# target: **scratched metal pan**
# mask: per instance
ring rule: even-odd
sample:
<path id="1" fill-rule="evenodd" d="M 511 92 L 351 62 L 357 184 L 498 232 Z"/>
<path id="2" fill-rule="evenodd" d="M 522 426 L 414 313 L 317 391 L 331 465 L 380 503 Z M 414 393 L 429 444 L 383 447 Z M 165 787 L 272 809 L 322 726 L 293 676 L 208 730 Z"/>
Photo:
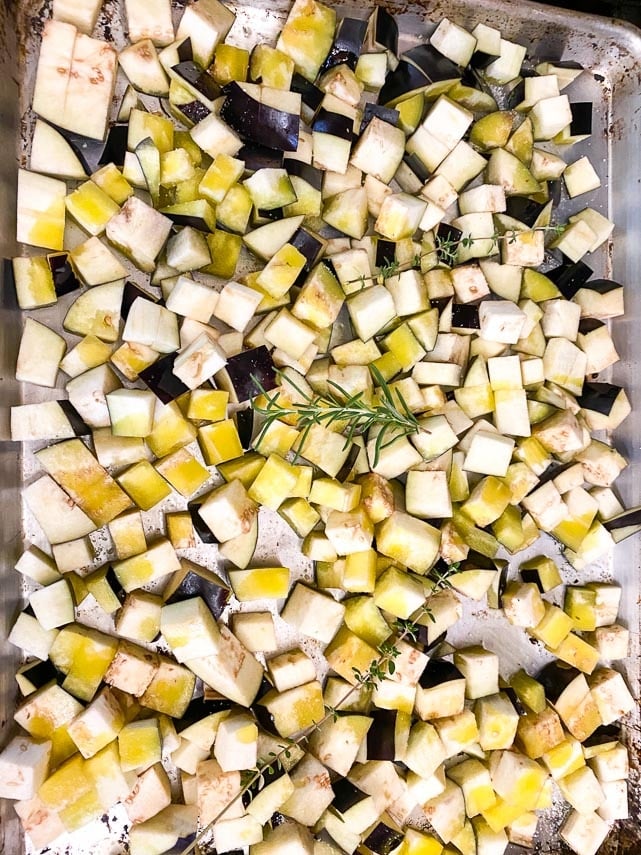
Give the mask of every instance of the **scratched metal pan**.
<path id="1" fill-rule="evenodd" d="M 626 285 L 626 315 L 614 323 L 613 334 L 621 359 L 612 376 L 626 387 L 634 410 L 613 438 L 630 463 L 617 485 L 627 506 L 641 504 L 641 128 L 641 32 L 629 25 L 518 0 L 427 0 L 422 4 L 397 2 L 388 6 L 398 17 L 403 49 L 424 40 L 443 15 L 472 28 L 479 21 L 499 28 L 505 37 L 527 44 L 530 58 L 576 60 L 591 71 L 572 85 L 571 98 L 594 103 L 594 135 L 569 153 L 570 160 L 588 153 L 602 178 L 602 188 L 559 213 L 564 216 L 589 204 L 613 219 L 616 225 L 612 242 L 590 261 L 598 275 L 609 275 Z M 45 545 L 35 523 L 21 503 L 20 486 L 35 476 L 33 447 L 20 448 L 7 442 L 9 406 L 56 396 L 55 391 L 21 387 L 13 377 L 21 320 L 13 294 L 2 288 L 0 295 L 0 652 L 0 738 L 4 743 L 10 731 L 17 693 L 14 675 L 19 662 L 19 654 L 5 640 L 26 594 L 13 565 L 27 543 Z M 17 163 L 26 165 L 33 117 L 28 110 L 42 24 L 50 16 L 51 0 L 3 0 L 0 6 L 0 248 L 4 257 L 15 255 L 15 196 Z M 578 574 L 560 560 L 565 582 L 611 577 L 625 587 L 621 619 L 631 629 L 632 651 L 622 668 L 635 694 L 639 696 L 639 626 L 641 558 L 638 541 L 632 538 L 619 545 L 613 561 Z M 476 604 L 466 607 L 464 618 L 449 634 L 453 644 L 480 642 L 500 654 L 502 676 L 508 676 L 518 667 L 538 668 L 544 656 L 499 616 Z M 238 16 L 229 39 L 246 48 L 258 39 L 272 42 L 283 23 L 289 0 L 256 0 L 232 5 Z M 630 820 L 616 826 L 601 851 L 607 855 L 639 855 L 641 850 L 638 716 L 625 733 L 634 764 L 630 784 Z M 48 853 L 115 855 L 126 852 L 123 816 L 116 810 L 84 831 L 53 844 Z M 262 513 L 259 559 L 287 564 L 298 577 L 311 572 L 298 550 L 297 540 L 271 515 Z M 31 851 L 24 841 L 10 802 L 0 805 L 0 852 L 15 855 Z M 112 39 L 118 48 L 125 44 L 123 0 L 106 0 L 95 34 Z M 544 821 L 536 853 L 565 852 L 557 833 L 563 810 L 559 805 Z M 353 4 L 336 4 L 342 14 L 365 18 L 372 0 Z M 214 569 L 218 564 L 216 553 L 201 548 L 186 556 Z M 59 325 L 65 304 L 38 313 L 39 320 Z M 100 561 L 110 558 L 108 539 L 99 534 L 94 541 Z M 562 559 L 552 542 L 539 543 L 514 561 L 543 550 Z M 319 652 L 302 639 L 305 648 L 320 662 Z M 150 515 L 149 528 L 157 531 L 161 521 Z M 293 639 L 282 632 L 280 647 L 290 645 Z M 96 615 L 82 616 L 93 624 Z M 178 0 L 177 19 L 184 3 Z"/>

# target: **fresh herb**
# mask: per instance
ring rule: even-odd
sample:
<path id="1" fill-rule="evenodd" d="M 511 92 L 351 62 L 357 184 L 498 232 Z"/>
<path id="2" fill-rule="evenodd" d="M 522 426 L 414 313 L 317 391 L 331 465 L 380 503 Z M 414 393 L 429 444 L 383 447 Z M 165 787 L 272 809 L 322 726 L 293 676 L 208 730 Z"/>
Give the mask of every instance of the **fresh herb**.
<path id="1" fill-rule="evenodd" d="M 467 249 L 471 248 L 475 242 L 492 240 L 492 252 L 498 251 L 501 240 L 514 243 L 519 233 L 516 229 L 510 229 L 503 234 L 497 232 L 486 237 L 480 236 L 465 235 L 460 238 L 449 238 L 436 235 L 434 241 L 434 248 L 424 252 L 415 254 L 411 262 L 403 265 L 397 261 L 387 262 L 380 267 L 378 273 L 369 277 L 363 275 L 345 284 L 359 284 L 362 291 L 368 281 L 383 284 L 390 278 L 408 270 L 421 269 L 422 261 L 436 254 L 440 263 L 450 266 L 457 264 L 458 252 L 460 247 Z M 543 232 L 557 238 L 564 232 L 567 227 L 564 223 L 545 226 L 537 226 L 528 231 Z"/>
<path id="2" fill-rule="evenodd" d="M 420 433 L 425 431 L 399 391 L 390 387 L 376 366 L 370 365 L 370 371 L 379 388 L 379 393 L 376 401 L 369 401 L 364 390 L 352 394 L 333 381 L 328 381 L 328 390 L 322 394 L 310 393 L 301 387 L 288 374 L 285 381 L 297 392 L 298 400 L 283 402 L 278 391 L 272 394 L 265 391 L 257 379 L 253 378 L 262 394 L 262 398 L 253 398 L 251 407 L 266 419 L 256 441 L 258 446 L 275 421 L 294 418 L 301 432 L 297 453 L 302 453 L 309 433 L 314 426 L 338 426 L 345 437 L 345 448 L 350 446 L 355 437 L 376 429 L 372 466 L 376 466 L 380 459 L 381 451 L 399 438 Z"/>

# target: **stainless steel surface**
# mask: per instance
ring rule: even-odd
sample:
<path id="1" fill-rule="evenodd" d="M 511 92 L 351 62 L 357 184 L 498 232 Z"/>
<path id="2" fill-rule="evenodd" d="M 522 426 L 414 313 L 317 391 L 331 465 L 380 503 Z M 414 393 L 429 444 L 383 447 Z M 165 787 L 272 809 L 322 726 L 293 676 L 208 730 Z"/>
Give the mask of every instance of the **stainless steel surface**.
<path id="1" fill-rule="evenodd" d="M 641 33 L 630 26 L 530 3 L 505 0 L 437 0 L 420 4 L 390 4 L 390 11 L 398 14 L 403 48 L 423 39 L 443 15 L 468 26 L 481 21 L 500 28 L 504 36 L 528 44 L 530 57 L 576 59 L 590 69 L 571 89 L 573 99 L 594 101 L 596 121 L 592 138 L 569 152 L 570 160 L 588 152 L 603 179 L 602 189 L 573 201 L 563 211 L 564 215 L 591 205 L 611 217 L 616 224 L 613 241 L 596 259 L 596 273 L 608 273 L 626 285 L 626 316 L 613 324 L 613 333 L 621 358 L 613 376 L 625 385 L 635 412 L 615 434 L 614 441 L 631 463 L 617 484 L 628 507 L 641 503 L 641 335 L 641 293 L 638 286 L 641 270 L 639 190 L 641 175 L 639 112 L 641 108 Z M 0 158 L 0 212 L 3 255 L 14 255 L 15 164 L 9 154 L 17 144 L 16 154 L 24 162 L 33 119 L 27 112 L 42 22 L 50 13 L 50 4 L 35 0 L 15 4 L 6 0 L 0 15 L 0 80 L 0 139 L 5 157 Z M 25 447 L 23 458 L 17 446 L 0 441 L 2 574 L 0 699 L 2 732 L 7 735 L 16 696 L 14 675 L 19 655 L 4 641 L 24 593 L 13 566 L 25 543 L 44 545 L 36 524 L 19 502 L 19 485 L 35 475 L 34 446 Z M 578 574 L 561 561 L 563 576 L 567 582 L 612 576 L 626 587 L 622 617 L 632 631 L 632 653 L 624 668 L 637 697 L 639 693 L 639 583 L 641 560 L 638 540 L 632 538 L 617 547 L 613 562 Z M 466 619 L 449 634 L 454 643 L 480 641 L 500 654 L 503 677 L 537 655 L 522 633 L 482 606 L 466 606 Z M 21 320 L 13 295 L 4 290 L 2 296 L 0 437 L 7 437 L 7 407 L 14 403 L 55 398 L 56 392 L 31 387 L 19 389 L 12 376 Z M 281 27 L 289 2 L 257 0 L 234 6 L 238 17 L 228 40 L 248 47 L 258 39 L 272 41 Z M 296 537 L 272 515 L 261 512 L 261 545 L 258 559 L 277 559 L 304 576 L 310 569 L 298 552 Z M 122 853 L 127 850 L 119 838 L 119 813 L 109 813 L 109 821 L 51 847 L 50 852 Z M 614 830 L 602 851 L 611 855 L 637 855 L 641 850 L 641 833 L 635 818 Z M 124 3 L 106 0 L 96 32 L 112 38 L 118 48 L 124 46 Z M 0 815 L 0 850 L 12 855 L 23 852 L 19 830 L 11 804 L 4 803 Z M 538 852 L 562 851 L 555 832 L 559 821 L 558 811 L 546 828 Z M 215 551 L 202 549 L 186 552 L 185 556 L 211 567 L 218 565 Z M 639 817 L 640 786 L 636 763 L 631 784 L 631 816 Z M 102 561 L 111 556 L 108 536 L 104 532 L 92 537 Z M 336 3 L 339 10 L 363 18 L 370 4 Z M 42 320 L 61 318 L 73 295 L 54 309 L 34 313 Z M 639 743 L 635 721 L 628 734 L 635 756 Z M 151 530 L 159 530 L 162 516 L 150 514 L 147 521 Z M 69 230 L 71 246 L 81 241 L 80 233 Z M 543 548 L 561 558 L 554 544 L 547 542 Z M 177 497 L 171 497 L 165 509 L 182 505 Z M 318 656 L 319 650 L 306 643 L 307 651 Z M 512 561 L 516 566 L 533 549 Z M 88 615 L 87 620 L 100 622 L 98 614 Z"/>

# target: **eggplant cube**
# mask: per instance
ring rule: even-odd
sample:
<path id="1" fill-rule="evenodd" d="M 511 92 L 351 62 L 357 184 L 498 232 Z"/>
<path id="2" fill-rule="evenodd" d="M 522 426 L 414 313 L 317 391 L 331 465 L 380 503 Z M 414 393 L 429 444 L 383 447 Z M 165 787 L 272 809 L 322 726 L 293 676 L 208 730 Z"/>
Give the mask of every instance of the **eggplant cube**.
<path id="1" fill-rule="evenodd" d="M 132 196 L 124 204 L 118 213 L 110 219 L 106 225 L 106 236 L 109 241 L 143 271 L 152 273 L 157 258 L 169 235 L 172 225 L 171 220 L 158 212 L 137 197 Z"/>
<path id="2" fill-rule="evenodd" d="M 577 855 L 596 855 L 609 832 L 610 826 L 597 813 L 583 813 L 573 809 L 560 830 L 560 836 Z"/>
<path id="3" fill-rule="evenodd" d="M 474 435 L 467 451 L 464 463 L 465 470 L 482 474 L 495 475 L 499 477 L 504 477 L 508 471 L 515 443 L 513 439 L 483 430 L 478 430 Z"/>
<path id="4" fill-rule="evenodd" d="M 220 643 L 217 651 L 207 656 L 189 660 L 189 668 L 209 686 L 217 692 L 221 693 L 233 702 L 243 706 L 250 706 L 256 697 L 263 674 L 263 667 L 256 659 L 241 643 L 225 625 L 220 625 Z"/>
<path id="5" fill-rule="evenodd" d="M 498 655 L 479 646 L 466 647 L 456 651 L 454 658 L 454 664 L 466 679 L 466 697 L 470 699 L 482 698 L 487 695 L 492 695 L 498 693 Z"/>
<path id="6" fill-rule="evenodd" d="M 249 531 L 258 509 L 256 504 L 249 496 L 243 485 L 238 481 L 232 481 L 209 493 L 199 509 L 198 513 L 220 542 L 224 542 Z"/>
<path id="7" fill-rule="evenodd" d="M 222 290 L 214 310 L 215 317 L 227 324 L 232 328 L 240 332 L 244 331 L 252 318 L 262 298 L 260 294 L 244 285 L 234 282 L 228 282 Z"/>
<path id="8" fill-rule="evenodd" d="M 38 621 L 44 630 L 48 631 L 72 622 L 74 618 L 74 604 L 72 594 L 68 583 L 64 578 L 39 589 L 30 595 L 29 602 Z"/>
<path id="9" fill-rule="evenodd" d="M 62 338 L 52 330 L 31 318 L 27 318 L 24 326 L 19 348 L 15 374 L 16 380 L 49 387 L 55 386 L 59 366 L 66 349 L 66 344 Z"/>
<path id="10" fill-rule="evenodd" d="M 112 566 L 120 583 L 126 592 L 130 592 L 143 585 L 148 584 L 170 573 L 180 569 L 180 564 L 173 548 L 168 540 L 160 539 L 144 552 L 126 559 L 114 562 Z"/>
<path id="11" fill-rule="evenodd" d="M 213 752 L 216 759 L 224 772 L 253 768 L 256 764 L 257 758 L 257 749 L 258 729 L 253 719 L 246 713 L 231 714 L 221 722 L 217 730 Z"/>
<path id="12" fill-rule="evenodd" d="M 617 671 L 606 668 L 601 668 L 592 675 L 589 681 L 591 693 L 597 704 L 602 723 L 608 725 L 622 717 L 634 708 L 635 702 L 621 674 Z"/>
<path id="13" fill-rule="evenodd" d="M 31 799 L 34 797 L 47 776 L 51 752 L 51 741 L 36 741 L 26 736 L 15 736 L 0 753 L 0 793 L 3 798 L 21 800 Z"/>
<path id="14" fill-rule="evenodd" d="M 66 187 L 63 181 L 20 169 L 18 175 L 17 232 L 16 237 L 19 242 L 43 247 L 55 250 L 62 250 L 65 224 L 65 199 Z"/>
<path id="15" fill-rule="evenodd" d="M 380 524 L 376 534 L 378 550 L 383 554 L 399 562 L 410 569 L 420 574 L 426 574 L 436 560 L 440 543 L 440 531 L 426 522 L 401 512 L 395 512 Z"/>
<path id="16" fill-rule="evenodd" d="M 225 354 L 218 345 L 207 333 L 203 333 L 178 355 L 174 363 L 173 372 L 189 389 L 193 390 L 212 377 L 226 365 L 227 359 Z"/>
<path id="17" fill-rule="evenodd" d="M 225 39 L 235 20 L 234 14 L 218 0 L 199 0 L 185 10 L 176 34 L 177 39 L 189 39 L 192 46 L 193 59 L 202 67 L 206 68 L 211 64 L 217 44 Z"/>
<path id="18" fill-rule="evenodd" d="M 331 597 L 313 590 L 302 584 L 298 583 L 294 588 L 281 614 L 282 619 L 306 635 L 326 643 L 330 642 L 338 630 L 342 623 L 345 610 L 344 606 Z"/>
<path id="19" fill-rule="evenodd" d="M 480 697 L 475 703 L 474 708 L 479 734 L 479 742 L 484 751 L 491 751 L 511 748 L 513 744 L 520 718 L 509 698 L 504 692 Z"/>
<path id="20" fill-rule="evenodd" d="M 110 686 L 137 697 L 142 696 L 149 685 L 158 667 L 158 659 L 156 654 L 146 649 L 122 640 L 119 645 L 115 655 L 104 677 L 104 681 Z"/>
<path id="21" fill-rule="evenodd" d="M 279 734 L 285 738 L 293 735 L 321 721 L 324 715 L 323 697 L 321 684 L 314 680 L 282 692 L 270 691 L 261 699 L 260 704 L 265 707 L 274 719 L 274 726 Z"/>
<path id="22" fill-rule="evenodd" d="M 86 758 L 91 757 L 116 738 L 125 723 L 124 712 L 115 695 L 107 688 L 100 692 L 85 709 L 70 724 L 68 730 L 69 734 L 81 753 Z"/>
<path id="23" fill-rule="evenodd" d="M 403 131 L 375 116 L 360 137 L 353 149 L 350 161 L 351 165 L 387 184 L 392 180 L 402 160 L 405 146 L 405 137 Z"/>
<path id="24" fill-rule="evenodd" d="M 405 193 L 396 193 L 385 197 L 375 223 L 375 230 L 384 237 L 392 241 L 397 241 L 407 238 L 412 237 L 417 230 L 427 207 L 427 202 Z"/>
<path id="25" fill-rule="evenodd" d="M 112 432 L 114 436 L 145 437 L 151 433 L 155 408 L 155 395 L 151 392 L 142 390 L 122 388 L 108 392 L 105 397 L 108 409 Z"/>
<path id="26" fill-rule="evenodd" d="M 121 279 L 126 276 L 126 269 L 107 247 L 102 243 L 98 237 L 91 237 L 70 252 L 70 258 L 83 281 L 89 286 L 93 286 L 103 284 Z"/>

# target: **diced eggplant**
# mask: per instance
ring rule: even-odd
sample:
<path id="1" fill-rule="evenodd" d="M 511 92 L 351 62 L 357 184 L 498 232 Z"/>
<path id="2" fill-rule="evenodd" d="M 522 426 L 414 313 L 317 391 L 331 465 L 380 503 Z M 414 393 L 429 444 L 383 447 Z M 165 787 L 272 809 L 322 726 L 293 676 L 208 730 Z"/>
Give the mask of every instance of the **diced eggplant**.
<path id="1" fill-rule="evenodd" d="M 564 258 L 564 263 L 554 269 L 547 272 L 547 277 L 553 281 L 566 299 L 571 300 L 581 288 L 583 288 L 593 275 L 593 270 L 581 260 L 574 262 Z"/>
<path id="2" fill-rule="evenodd" d="M 244 161 L 245 169 L 249 171 L 254 171 L 266 168 L 281 168 L 284 164 L 283 153 L 273 148 L 269 148 L 264 145 L 260 145 L 256 143 L 248 143 L 241 148 L 237 155 L 238 159 Z"/>
<path id="3" fill-rule="evenodd" d="M 242 410 L 238 410 L 234 415 L 234 419 L 236 423 L 239 437 L 244 450 L 249 450 L 251 446 L 254 430 L 254 411 L 250 408 Z"/>
<path id="4" fill-rule="evenodd" d="M 174 373 L 173 368 L 179 352 L 174 352 L 166 355 L 157 360 L 151 365 L 140 372 L 138 376 L 159 399 L 164 405 L 189 391 L 189 389 Z"/>
<path id="5" fill-rule="evenodd" d="M 353 71 L 359 58 L 368 27 L 368 21 L 346 17 L 342 19 L 338 25 L 332 46 L 321 68 L 321 74 L 337 65 L 344 64 L 348 65 Z"/>
<path id="6" fill-rule="evenodd" d="M 396 127 L 399 120 L 399 114 L 398 110 L 378 104 L 370 103 L 366 103 L 359 132 L 361 135 L 374 117 L 375 117 Z"/>
<path id="7" fill-rule="evenodd" d="M 205 106 L 210 107 L 210 103 L 217 99 L 220 94 L 220 88 L 210 73 L 192 60 L 186 59 L 171 67 L 171 71 L 190 89 L 194 91 L 198 97 L 203 96 Z"/>
<path id="8" fill-rule="evenodd" d="M 402 59 L 394 71 L 388 73 L 385 83 L 378 94 L 378 104 L 394 107 L 400 102 L 410 97 L 412 94 L 426 90 L 432 83 L 431 79 L 416 65 Z"/>
<path id="9" fill-rule="evenodd" d="M 264 146 L 282 151 L 296 151 L 298 145 L 299 115 L 280 110 L 270 104 L 256 98 L 254 94 L 259 98 L 263 98 L 262 87 L 252 84 L 239 84 L 233 81 L 224 88 L 225 100 L 221 108 L 220 117 L 243 138 Z"/>
<path id="10" fill-rule="evenodd" d="M 291 91 L 300 94 L 302 103 L 302 117 L 307 123 L 315 115 L 324 97 L 324 93 L 311 82 L 298 73 L 293 74 L 291 86 Z"/>
<path id="11" fill-rule="evenodd" d="M 200 515 L 200 508 L 203 503 L 202 499 L 193 500 L 188 504 L 187 509 L 189 512 L 195 532 L 204 544 L 210 545 L 219 543 L 219 541 Z"/>
<path id="12" fill-rule="evenodd" d="M 389 855 L 399 847 L 404 838 L 403 832 L 396 830 L 381 822 L 376 825 L 369 833 L 364 841 L 364 845 L 370 850 L 381 855 Z"/>
<path id="13" fill-rule="evenodd" d="M 216 620 L 221 616 L 231 595 L 231 591 L 216 574 L 209 570 L 187 561 L 183 561 L 181 568 L 172 575 L 163 592 L 165 605 L 169 605 L 200 596 L 205 602 Z M 193 519 L 192 506 L 191 505 L 189 509 Z"/>
<path id="14" fill-rule="evenodd" d="M 372 724 L 367 734 L 367 754 L 368 760 L 385 760 L 394 761 L 396 757 L 395 735 L 397 712 L 393 710 L 374 709 L 371 714 Z"/>
<path id="15" fill-rule="evenodd" d="M 241 403 L 249 400 L 264 391 L 273 390 L 277 385 L 277 380 L 271 357 L 267 348 L 262 345 L 256 348 L 245 351 L 229 358 L 225 367 L 215 377 L 217 385 L 229 392 L 231 400 L 237 403 Z"/>
<path id="16" fill-rule="evenodd" d="M 452 310 L 451 324 L 453 329 L 459 328 L 473 330 L 481 328 L 479 317 L 479 305 L 468 303 L 463 304 L 457 303 L 453 303 Z"/>
<path id="17" fill-rule="evenodd" d="M 162 213 L 176 226 L 181 226 L 190 227 L 206 233 L 211 232 L 215 229 L 215 215 L 213 209 L 205 199 L 197 199 L 190 202 L 179 203 L 169 206 L 162 209 Z"/>

